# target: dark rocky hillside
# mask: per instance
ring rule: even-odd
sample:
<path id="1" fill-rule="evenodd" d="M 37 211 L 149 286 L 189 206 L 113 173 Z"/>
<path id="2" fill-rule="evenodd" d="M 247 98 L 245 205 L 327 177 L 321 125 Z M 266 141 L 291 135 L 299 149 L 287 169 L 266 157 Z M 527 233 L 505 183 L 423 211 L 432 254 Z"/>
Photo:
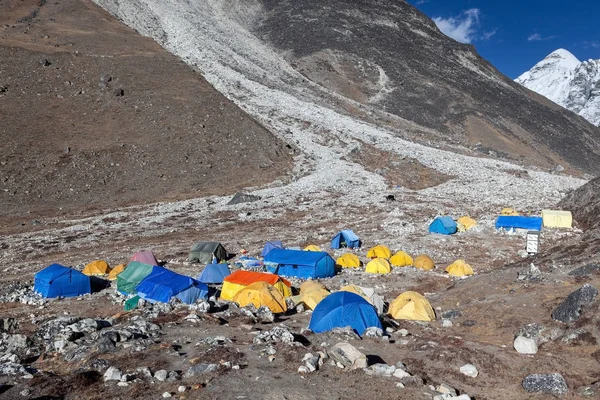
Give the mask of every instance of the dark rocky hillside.
<path id="1" fill-rule="evenodd" d="M 443 35 L 429 18 L 404 1 L 378 0 L 374 1 L 260 0 L 263 10 L 258 23 L 249 28 L 283 54 L 289 63 L 308 78 L 345 97 L 415 122 L 438 131 L 439 137 L 430 134 L 420 140 L 442 143 L 455 141 L 486 154 L 490 152 L 547 166 L 568 163 L 577 168 L 595 174 L 600 173 L 600 130 L 574 114 L 511 81 L 478 55 L 473 46 L 459 43 Z"/>
<path id="2" fill-rule="evenodd" d="M 141 36 L 89 1 L 69 0 L 57 2 L 0 0 L 0 197 L 0 220 L 27 215 L 70 213 L 80 209 L 102 208 L 211 194 L 233 193 L 243 187 L 263 184 L 284 175 L 290 165 L 289 148 L 209 85 L 201 76 L 150 39 Z"/>

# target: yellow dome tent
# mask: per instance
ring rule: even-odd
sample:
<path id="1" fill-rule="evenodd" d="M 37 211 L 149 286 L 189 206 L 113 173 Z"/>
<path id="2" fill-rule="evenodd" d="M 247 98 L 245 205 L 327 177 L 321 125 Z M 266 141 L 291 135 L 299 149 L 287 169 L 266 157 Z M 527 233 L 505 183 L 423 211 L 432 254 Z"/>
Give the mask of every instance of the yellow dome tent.
<path id="1" fill-rule="evenodd" d="M 477 222 L 472 218 L 468 216 L 461 216 L 457 221 L 458 231 L 461 232 L 467 231 L 477 225 Z"/>
<path id="2" fill-rule="evenodd" d="M 385 274 L 391 272 L 391 268 L 390 264 L 386 259 L 380 258 L 375 258 L 366 265 L 365 272 L 375 274 Z"/>
<path id="3" fill-rule="evenodd" d="M 300 287 L 300 296 L 294 296 L 298 298 L 298 303 L 301 302 L 305 304 L 309 309 L 313 310 L 317 305 L 321 301 L 331 293 L 321 284 L 317 282 L 313 281 L 305 281 Z"/>
<path id="4" fill-rule="evenodd" d="M 336 265 L 340 266 L 343 268 L 359 268 L 361 264 L 360 260 L 358 256 L 352 253 L 346 253 L 339 257 L 336 262 Z"/>
<path id="5" fill-rule="evenodd" d="M 519 214 L 515 209 L 506 207 L 508 208 L 503 208 L 500 213 L 500 215 L 505 216 L 519 216 Z"/>
<path id="6" fill-rule="evenodd" d="M 450 265 L 444 270 L 450 275 L 460 277 L 474 274 L 473 270 L 470 265 L 463 260 L 457 260 Z"/>
<path id="7" fill-rule="evenodd" d="M 358 295 L 362 297 L 366 300 L 376 308 L 379 315 L 383 314 L 384 305 L 385 307 L 384 299 L 376 293 L 374 289 L 365 287 L 361 287 L 353 284 L 342 287 L 339 291 L 344 291 L 353 293 Z"/>
<path id="8" fill-rule="evenodd" d="M 395 300 L 390 303 L 388 314 L 392 316 L 392 318 L 402 320 L 431 321 L 435 320 L 435 314 L 433 308 L 425 297 L 416 292 L 408 291 L 398 296 Z"/>
<path id="9" fill-rule="evenodd" d="M 321 252 L 322 251 L 320 247 L 316 245 L 309 245 L 305 247 L 304 250 L 307 251 Z"/>
<path id="10" fill-rule="evenodd" d="M 111 280 L 115 280 L 117 279 L 117 275 L 124 271 L 126 267 L 126 265 L 124 264 L 119 264 L 111 270 L 108 276 L 108 279 Z"/>
<path id="11" fill-rule="evenodd" d="M 428 271 L 434 268 L 435 264 L 434 261 L 428 256 L 423 254 L 418 256 L 417 256 L 414 261 L 414 265 L 416 268 Z"/>
<path id="12" fill-rule="evenodd" d="M 237 292 L 233 298 L 234 302 L 238 303 L 241 308 L 252 304 L 257 308 L 264 306 L 269 308 L 274 313 L 282 313 L 287 311 L 287 305 L 284 298 L 278 289 L 264 281 L 260 281 L 251 284 Z"/>
<path id="13" fill-rule="evenodd" d="M 399 251 L 393 255 L 390 259 L 390 264 L 395 267 L 402 267 L 409 266 L 413 265 L 413 259 L 405 252 L 403 251 Z"/>
<path id="14" fill-rule="evenodd" d="M 377 245 L 369 250 L 367 254 L 368 259 L 369 258 L 381 258 L 388 259 L 392 256 L 390 249 L 387 247 L 383 245 Z"/>
<path id="15" fill-rule="evenodd" d="M 90 276 L 99 275 L 104 275 L 110 273 L 110 268 L 107 262 L 103 260 L 96 260 L 86 265 L 82 272 L 86 275 Z"/>

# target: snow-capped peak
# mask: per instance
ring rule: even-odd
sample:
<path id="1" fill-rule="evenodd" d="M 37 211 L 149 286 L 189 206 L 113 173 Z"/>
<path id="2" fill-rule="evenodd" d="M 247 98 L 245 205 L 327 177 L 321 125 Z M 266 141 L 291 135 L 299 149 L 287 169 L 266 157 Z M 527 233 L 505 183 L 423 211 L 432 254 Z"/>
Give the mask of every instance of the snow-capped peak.
<path id="1" fill-rule="evenodd" d="M 577 113 L 596 125 L 600 127 L 600 60 L 592 60 L 581 62 L 571 53 L 564 49 L 558 49 L 551 53 L 529 70 L 518 77 L 515 81 L 568 109 Z"/>

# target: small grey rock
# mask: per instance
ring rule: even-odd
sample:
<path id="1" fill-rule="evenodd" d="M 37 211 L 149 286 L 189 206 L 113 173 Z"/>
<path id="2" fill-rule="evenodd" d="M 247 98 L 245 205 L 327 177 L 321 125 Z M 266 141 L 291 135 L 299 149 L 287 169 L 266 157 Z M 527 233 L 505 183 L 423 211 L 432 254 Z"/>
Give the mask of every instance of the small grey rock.
<path id="1" fill-rule="evenodd" d="M 168 376 L 168 372 L 165 370 L 159 370 L 154 373 L 154 378 L 159 381 L 162 382 L 166 381 L 166 380 Z"/>
<path id="2" fill-rule="evenodd" d="M 538 347 L 534 339 L 522 336 L 518 336 L 514 341 L 513 346 L 518 353 L 523 354 L 536 354 L 538 351 Z"/>

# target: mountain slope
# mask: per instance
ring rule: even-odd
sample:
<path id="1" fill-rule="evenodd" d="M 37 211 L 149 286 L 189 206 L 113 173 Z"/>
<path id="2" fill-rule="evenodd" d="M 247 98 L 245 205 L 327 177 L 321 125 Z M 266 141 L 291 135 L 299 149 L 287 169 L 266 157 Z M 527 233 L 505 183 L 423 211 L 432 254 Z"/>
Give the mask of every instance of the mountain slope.
<path id="1" fill-rule="evenodd" d="M 309 105 L 315 104 L 391 130 L 404 138 L 471 154 L 499 155 L 517 162 L 551 168 L 559 164 L 592 173 L 600 172 L 600 131 L 592 125 L 523 88 L 501 74 L 477 54 L 472 46 L 461 44 L 443 35 L 431 20 L 407 3 L 387 0 L 347 2 L 334 0 L 326 3 L 314 0 L 284 1 L 259 0 L 190 2 L 174 0 L 167 3 L 156 0 L 96 0 L 99 4 L 145 35 L 151 36 L 168 49 L 200 69 L 209 82 L 254 115 L 286 112 L 286 118 L 303 119 L 302 115 L 279 108 L 274 99 L 256 98 L 260 87 Z"/>
<path id="2" fill-rule="evenodd" d="M 263 185 L 286 174 L 291 164 L 290 149 L 212 87 L 199 75 L 150 39 L 141 36 L 89 1 L 67 0 L 59 2 L 21 1 L 0 2 L 0 72 L 0 217 L 21 219 L 26 215 L 67 213 L 90 208 L 104 208 L 201 195 L 233 193 L 243 187 Z"/>
<path id="3" fill-rule="evenodd" d="M 555 51 L 538 63 L 530 70 L 518 77 L 515 81 L 583 117 L 596 126 L 600 126 L 600 60 L 590 60 L 581 62 L 567 50 L 561 49 Z"/>

